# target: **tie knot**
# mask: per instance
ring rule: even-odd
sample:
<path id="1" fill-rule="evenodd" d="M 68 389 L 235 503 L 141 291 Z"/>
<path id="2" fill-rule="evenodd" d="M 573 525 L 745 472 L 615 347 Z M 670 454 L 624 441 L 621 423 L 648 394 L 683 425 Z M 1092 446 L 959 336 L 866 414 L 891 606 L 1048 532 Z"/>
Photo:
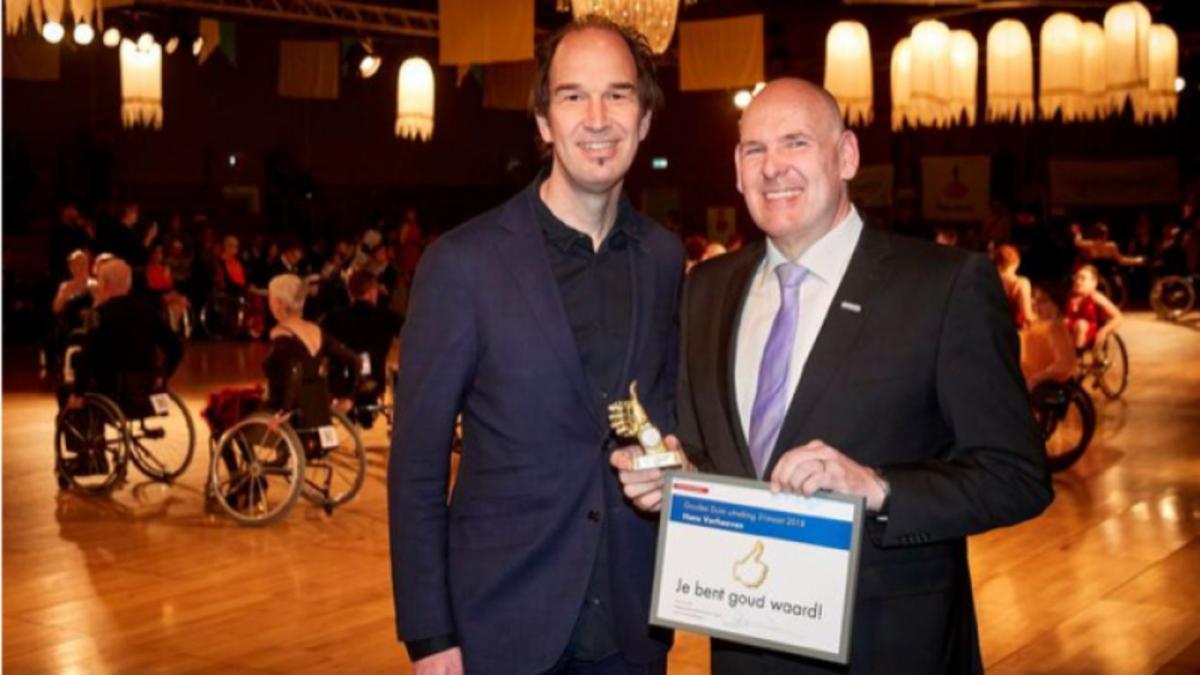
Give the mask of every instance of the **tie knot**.
<path id="1" fill-rule="evenodd" d="M 785 289 L 791 290 L 797 287 L 803 282 L 809 271 L 808 269 L 797 263 L 793 262 L 788 262 L 778 265 L 775 270 L 781 285 Z"/>

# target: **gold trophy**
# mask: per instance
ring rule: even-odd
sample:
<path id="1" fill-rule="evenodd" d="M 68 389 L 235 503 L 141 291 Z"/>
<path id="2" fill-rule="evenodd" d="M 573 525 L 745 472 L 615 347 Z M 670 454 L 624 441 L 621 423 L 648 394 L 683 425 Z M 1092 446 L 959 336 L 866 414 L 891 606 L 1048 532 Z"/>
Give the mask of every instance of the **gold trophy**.
<path id="1" fill-rule="evenodd" d="M 659 430 L 650 420 L 637 395 L 637 381 L 630 384 L 630 399 L 614 402 L 608 408 L 611 428 L 621 437 L 635 438 L 646 453 L 633 459 L 633 466 L 635 470 L 658 468 L 662 469 L 683 467 L 685 462 L 681 452 L 667 449 Z"/>

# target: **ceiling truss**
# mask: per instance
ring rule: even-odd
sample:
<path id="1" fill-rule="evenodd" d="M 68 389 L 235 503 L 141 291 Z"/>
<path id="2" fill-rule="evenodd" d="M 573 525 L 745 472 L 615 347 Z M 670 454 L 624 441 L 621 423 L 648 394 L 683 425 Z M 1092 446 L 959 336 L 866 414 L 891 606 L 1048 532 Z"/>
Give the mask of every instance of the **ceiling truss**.
<path id="1" fill-rule="evenodd" d="M 324 25 L 365 33 L 417 37 L 437 38 L 438 26 L 436 13 L 339 0 L 104 0 L 104 9 L 127 8 L 158 8 L 181 9 L 225 15 L 234 15 Z"/>

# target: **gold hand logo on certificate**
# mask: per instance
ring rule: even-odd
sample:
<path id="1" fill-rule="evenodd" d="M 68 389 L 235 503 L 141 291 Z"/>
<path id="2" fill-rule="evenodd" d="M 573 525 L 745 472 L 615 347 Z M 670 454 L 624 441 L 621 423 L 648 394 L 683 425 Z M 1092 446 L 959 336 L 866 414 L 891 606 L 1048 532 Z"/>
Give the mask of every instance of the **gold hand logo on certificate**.
<path id="1" fill-rule="evenodd" d="M 680 452 L 667 449 L 665 445 L 660 431 L 650 420 L 637 395 L 637 381 L 630 384 L 630 399 L 611 403 L 608 409 L 611 428 L 620 436 L 628 438 L 635 438 L 646 453 L 634 459 L 633 463 L 634 469 L 639 470 L 654 468 L 677 468 L 684 465 L 684 458 Z"/>
<path id="2" fill-rule="evenodd" d="M 749 589 L 756 589 L 764 583 L 768 575 L 769 567 L 761 560 L 765 547 L 761 540 L 756 540 L 750 552 L 733 564 L 733 578 Z"/>

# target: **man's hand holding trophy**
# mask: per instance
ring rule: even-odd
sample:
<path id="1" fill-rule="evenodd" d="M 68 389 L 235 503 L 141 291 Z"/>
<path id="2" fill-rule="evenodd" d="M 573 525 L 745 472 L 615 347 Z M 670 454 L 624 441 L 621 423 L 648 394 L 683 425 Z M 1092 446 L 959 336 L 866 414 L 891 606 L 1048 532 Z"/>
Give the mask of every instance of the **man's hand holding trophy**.
<path id="1" fill-rule="evenodd" d="M 608 409 L 611 428 L 619 437 L 637 439 L 638 445 L 625 446 L 613 452 L 610 462 L 618 471 L 625 495 L 639 508 L 646 511 L 658 511 L 661 505 L 663 470 L 670 469 L 694 470 L 675 437 L 671 435 L 663 437 L 659 430 L 650 420 L 637 395 L 637 381 L 630 384 L 630 399 L 612 403 Z"/>

